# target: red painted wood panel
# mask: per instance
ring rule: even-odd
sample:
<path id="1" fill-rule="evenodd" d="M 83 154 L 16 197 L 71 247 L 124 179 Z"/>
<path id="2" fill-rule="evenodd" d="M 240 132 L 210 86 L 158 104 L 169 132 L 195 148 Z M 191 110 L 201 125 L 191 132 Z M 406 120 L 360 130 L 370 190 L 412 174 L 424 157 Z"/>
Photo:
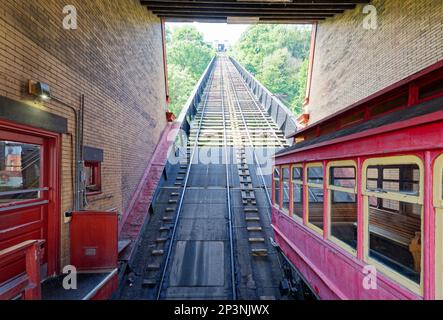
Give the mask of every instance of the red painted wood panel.
<path id="1" fill-rule="evenodd" d="M 86 271 L 112 269 L 117 268 L 118 250 L 118 218 L 117 213 L 111 212 L 77 212 L 73 214 L 70 226 L 71 244 L 71 264 L 76 267 L 78 271 Z"/>

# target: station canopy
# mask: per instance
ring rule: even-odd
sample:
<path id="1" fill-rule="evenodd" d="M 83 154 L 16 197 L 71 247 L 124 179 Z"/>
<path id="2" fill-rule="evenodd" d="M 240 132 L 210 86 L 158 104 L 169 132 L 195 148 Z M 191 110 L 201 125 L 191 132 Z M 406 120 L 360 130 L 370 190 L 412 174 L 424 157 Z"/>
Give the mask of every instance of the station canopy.
<path id="1" fill-rule="evenodd" d="M 170 22 L 220 22 L 250 24 L 253 23 L 310 23 L 326 19 L 349 9 L 354 9 L 357 4 L 369 3 L 369 0 L 270 0 L 181 0 L 169 1 L 165 0 L 147 1 L 141 0 L 141 3 L 158 16 L 165 19 Z"/>

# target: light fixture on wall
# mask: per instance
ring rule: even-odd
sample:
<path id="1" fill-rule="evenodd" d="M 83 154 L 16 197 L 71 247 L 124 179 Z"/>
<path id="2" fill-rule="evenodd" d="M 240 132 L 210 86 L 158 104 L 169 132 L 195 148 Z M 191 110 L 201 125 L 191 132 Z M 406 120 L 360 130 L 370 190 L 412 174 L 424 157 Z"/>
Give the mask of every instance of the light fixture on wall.
<path id="1" fill-rule="evenodd" d="M 42 82 L 38 82 L 30 80 L 29 79 L 28 88 L 29 94 L 30 94 L 39 98 L 46 101 L 51 99 L 51 95 L 50 88 L 48 84 Z"/>

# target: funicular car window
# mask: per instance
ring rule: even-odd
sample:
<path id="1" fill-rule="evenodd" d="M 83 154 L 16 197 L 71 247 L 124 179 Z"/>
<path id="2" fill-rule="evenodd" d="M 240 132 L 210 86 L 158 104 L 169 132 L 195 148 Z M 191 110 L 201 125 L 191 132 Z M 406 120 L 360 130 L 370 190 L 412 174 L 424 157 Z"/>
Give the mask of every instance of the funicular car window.
<path id="1" fill-rule="evenodd" d="M 289 167 L 282 167 L 282 208 L 285 213 L 289 214 L 290 198 L 290 172 Z"/>
<path id="2" fill-rule="evenodd" d="M 366 193 L 368 197 L 367 205 L 368 223 L 368 256 L 395 271 L 415 283 L 419 284 L 421 279 L 421 219 L 423 204 L 420 193 L 421 177 L 419 164 L 406 162 L 409 158 L 398 157 L 385 160 L 389 163 L 383 164 L 384 160 L 380 159 L 380 164 L 368 166 L 366 170 Z"/>
<path id="3" fill-rule="evenodd" d="M 274 204 L 276 207 L 280 207 L 280 168 L 275 166 L 273 175 L 274 187 L 274 197 L 273 195 L 274 200 Z"/>
<path id="4" fill-rule="evenodd" d="M 308 204 L 308 222 L 315 227 L 323 231 L 323 205 L 324 197 L 323 178 L 324 180 L 323 165 L 308 165 L 307 170 L 307 182 Z"/>
<path id="5" fill-rule="evenodd" d="M 304 204 L 303 197 L 303 170 L 302 166 L 294 166 L 292 169 L 292 181 L 293 195 L 292 193 L 293 199 L 293 216 L 302 219 L 303 217 L 303 202 Z"/>
<path id="6" fill-rule="evenodd" d="M 357 247 L 357 209 L 356 186 L 356 168 L 352 161 L 348 161 L 343 165 L 330 163 L 328 189 L 330 193 L 330 234 L 333 238 L 338 239 L 342 243 L 355 250 Z"/>

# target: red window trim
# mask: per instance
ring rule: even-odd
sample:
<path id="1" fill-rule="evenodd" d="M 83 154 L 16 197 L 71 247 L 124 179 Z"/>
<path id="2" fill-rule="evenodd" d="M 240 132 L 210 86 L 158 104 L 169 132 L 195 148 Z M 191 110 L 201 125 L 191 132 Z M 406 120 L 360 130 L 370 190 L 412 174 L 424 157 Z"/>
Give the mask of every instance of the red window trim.
<path id="1" fill-rule="evenodd" d="M 84 166 L 87 167 L 92 167 L 93 181 L 94 179 L 95 185 L 100 189 L 96 191 L 94 191 L 86 192 L 86 196 L 92 196 L 99 195 L 103 193 L 102 189 L 101 178 L 101 162 L 97 161 L 85 161 Z M 88 183 L 89 182 L 85 183 L 88 184 Z"/>

